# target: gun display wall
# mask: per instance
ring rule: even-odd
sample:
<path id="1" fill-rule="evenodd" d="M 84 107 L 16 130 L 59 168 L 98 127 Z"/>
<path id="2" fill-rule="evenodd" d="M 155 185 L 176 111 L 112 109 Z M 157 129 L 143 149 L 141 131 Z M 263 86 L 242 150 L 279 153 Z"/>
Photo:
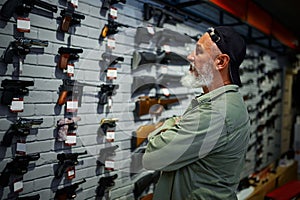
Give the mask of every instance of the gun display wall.
<path id="1" fill-rule="evenodd" d="M 0 79 L 1 83 L 0 96 L 0 170 L 1 174 L 0 189 L 0 199 L 138 199 L 150 195 L 157 181 L 158 172 L 148 171 L 142 168 L 141 159 L 147 140 L 147 135 L 169 117 L 181 115 L 193 97 L 202 91 L 197 89 L 187 89 L 181 85 L 180 80 L 190 68 L 186 57 L 194 48 L 197 34 L 204 32 L 209 24 L 202 23 L 196 28 L 186 23 L 186 18 L 175 12 L 167 11 L 150 1 L 102 0 L 52 0 L 48 2 L 41 0 L 8 0 L 0 2 L 1 9 L 0 34 Z M 282 71 L 275 57 L 258 46 L 247 50 L 248 57 L 241 68 L 243 85 L 240 90 L 243 95 L 251 117 L 252 131 L 243 178 L 278 158 L 280 151 L 280 112 L 282 88 L 281 79 Z"/>

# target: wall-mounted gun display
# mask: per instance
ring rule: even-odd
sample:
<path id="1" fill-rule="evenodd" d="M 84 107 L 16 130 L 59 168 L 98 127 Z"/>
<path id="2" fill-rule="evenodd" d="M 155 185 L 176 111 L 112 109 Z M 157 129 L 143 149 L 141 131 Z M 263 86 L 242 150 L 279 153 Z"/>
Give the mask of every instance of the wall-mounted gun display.
<path id="1" fill-rule="evenodd" d="M 56 200 L 60 200 L 75 199 L 77 195 L 76 192 L 76 191 L 80 184 L 87 182 L 85 181 L 87 180 L 83 179 L 82 180 L 78 182 L 73 184 L 57 190 L 54 198 Z"/>
<path id="2" fill-rule="evenodd" d="M 28 169 L 27 170 L 30 161 L 35 161 L 39 159 L 40 158 L 40 154 L 38 153 L 35 154 L 30 154 L 21 156 L 17 156 L 12 159 L 14 160 L 8 163 L 7 163 L 4 169 L 1 174 L 0 179 L 0 186 L 4 186 L 2 187 L 8 186 L 11 174 L 20 175 L 25 175 L 23 174 L 27 173 Z"/>
<path id="3" fill-rule="evenodd" d="M 6 20 L 8 20 L 12 17 L 14 12 L 15 12 L 19 15 L 23 15 L 28 13 L 31 12 L 32 9 L 36 7 L 36 6 L 52 12 L 57 12 L 57 6 L 49 4 L 49 3 L 43 1 L 37 0 L 7 0 L 2 7 L 2 8 L 0 12 L 1 16 Z"/>
<path id="4" fill-rule="evenodd" d="M 31 130 L 33 125 L 39 125 L 43 123 L 43 118 L 35 119 L 19 118 L 15 123 L 11 124 L 10 128 L 8 129 L 4 135 L 2 140 L 1 143 L 2 146 L 9 147 L 11 144 L 14 136 L 24 137 L 30 134 L 30 130 Z"/>
<path id="5" fill-rule="evenodd" d="M 87 151 L 83 151 L 85 152 L 73 153 L 61 153 L 57 155 L 57 160 L 59 160 L 58 165 L 58 167 L 55 172 L 55 178 L 61 178 L 66 170 L 70 167 L 73 167 L 79 163 L 78 158 L 78 156 L 87 154 Z"/>
<path id="6" fill-rule="evenodd" d="M 60 59 L 58 63 L 58 67 L 63 70 L 66 70 L 69 62 L 72 61 L 79 59 L 79 57 L 78 53 L 83 53 L 83 49 L 73 48 L 60 47 L 58 51 L 58 52 L 60 55 Z"/>
<path id="7" fill-rule="evenodd" d="M 101 39 L 103 39 L 107 37 L 108 36 L 113 35 L 119 32 L 118 27 L 135 28 L 135 27 L 128 25 L 116 22 L 115 20 L 109 19 L 108 18 L 108 23 L 104 25 L 104 26 L 101 31 L 100 38 Z"/>
<path id="8" fill-rule="evenodd" d="M 27 87 L 35 85 L 33 81 L 14 80 L 12 80 L 6 79 L 2 81 L 1 86 L 2 88 L 3 86 L 3 91 L 1 99 L 1 103 L 5 105 L 11 105 L 13 99 L 23 97 L 23 96 L 28 94 L 29 93 L 29 89 Z"/>
<path id="9" fill-rule="evenodd" d="M 102 4 L 101 10 L 102 9 L 108 10 L 111 6 L 115 4 L 120 3 L 126 4 L 126 0 L 102 0 L 103 1 Z"/>
<path id="10" fill-rule="evenodd" d="M 75 12 L 71 10 L 68 10 L 64 9 L 63 11 L 62 9 L 60 14 L 62 18 L 61 22 L 60 29 L 62 32 L 68 32 L 70 27 L 76 25 L 78 25 L 82 22 L 80 21 L 85 19 L 85 16 L 77 13 L 73 13 Z"/>
<path id="11" fill-rule="evenodd" d="M 40 40 L 36 39 L 32 39 L 23 37 L 19 37 L 21 38 L 18 38 L 14 41 L 10 42 L 9 46 L 6 49 L 4 55 L 4 61 L 6 64 L 13 63 L 13 57 L 16 56 L 19 58 L 19 73 L 22 73 L 22 66 L 25 58 L 27 54 L 28 54 L 31 52 L 30 48 L 32 45 L 37 46 L 47 47 L 48 45 L 48 41 Z"/>

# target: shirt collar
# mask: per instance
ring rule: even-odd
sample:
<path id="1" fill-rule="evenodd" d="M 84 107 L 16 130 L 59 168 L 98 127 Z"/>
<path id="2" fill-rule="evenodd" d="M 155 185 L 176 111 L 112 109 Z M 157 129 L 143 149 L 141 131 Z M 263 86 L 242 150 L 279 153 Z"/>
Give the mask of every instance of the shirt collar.
<path id="1" fill-rule="evenodd" d="M 212 100 L 225 93 L 229 91 L 238 92 L 238 88 L 239 88 L 238 86 L 233 84 L 230 84 L 228 85 L 223 86 L 211 91 L 208 93 L 202 95 L 198 97 L 196 97 L 196 101 L 197 99 L 198 103 L 201 103 L 206 102 Z"/>

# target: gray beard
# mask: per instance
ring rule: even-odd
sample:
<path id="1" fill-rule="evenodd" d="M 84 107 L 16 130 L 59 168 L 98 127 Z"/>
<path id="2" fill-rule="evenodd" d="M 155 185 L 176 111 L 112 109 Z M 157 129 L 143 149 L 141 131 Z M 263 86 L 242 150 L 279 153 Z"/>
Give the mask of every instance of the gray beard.
<path id="1" fill-rule="evenodd" d="M 213 75 L 212 70 L 210 66 L 210 63 L 208 63 L 204 65 L 203 66 L 199 71 L 197 68 L 195 68 L 197 71 L 199 75 L 196 77 L 190 72 L 189 72 L 184 76 L 180 79 L 182 85 L 188 88 L 197 88 L 210 85 L 211 84 L 213 79 Z"/>

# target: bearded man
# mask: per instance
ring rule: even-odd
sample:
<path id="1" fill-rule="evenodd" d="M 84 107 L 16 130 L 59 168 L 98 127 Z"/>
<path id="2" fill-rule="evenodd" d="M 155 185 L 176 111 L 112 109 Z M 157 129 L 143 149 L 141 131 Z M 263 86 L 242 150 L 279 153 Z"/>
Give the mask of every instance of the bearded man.
<path id="1" fill-rule="evenodd" d="M 250 132 L 250 122 L 247 110 L 242 97 L 238 89 L 241 84 L 239 73 L 239 67 L 244 59 L 246 51 L 246 45 L 242 37 L 230 27 L 222 26 L 208 29 L 197 42 L 195 50 L 187 57 L 190 62 L 190 74 L 182 78 L 182 84 L 191 87 L 202 87 L 204 94 L 193 99 L 187 109 L 181 117 L 174 117 L 165 121 L 163 125 L 151 133 L 148 137 L 149 141 L 143 159 L 143 165 L 146 169 L 162 171 L 154 192 L 154 199 L 165 200 L 182 200 L 186 199 L 221 200 L 232 200 L 237 199 L 235 192 L 240 179 L 240 174 L 243 168 Z"/>

